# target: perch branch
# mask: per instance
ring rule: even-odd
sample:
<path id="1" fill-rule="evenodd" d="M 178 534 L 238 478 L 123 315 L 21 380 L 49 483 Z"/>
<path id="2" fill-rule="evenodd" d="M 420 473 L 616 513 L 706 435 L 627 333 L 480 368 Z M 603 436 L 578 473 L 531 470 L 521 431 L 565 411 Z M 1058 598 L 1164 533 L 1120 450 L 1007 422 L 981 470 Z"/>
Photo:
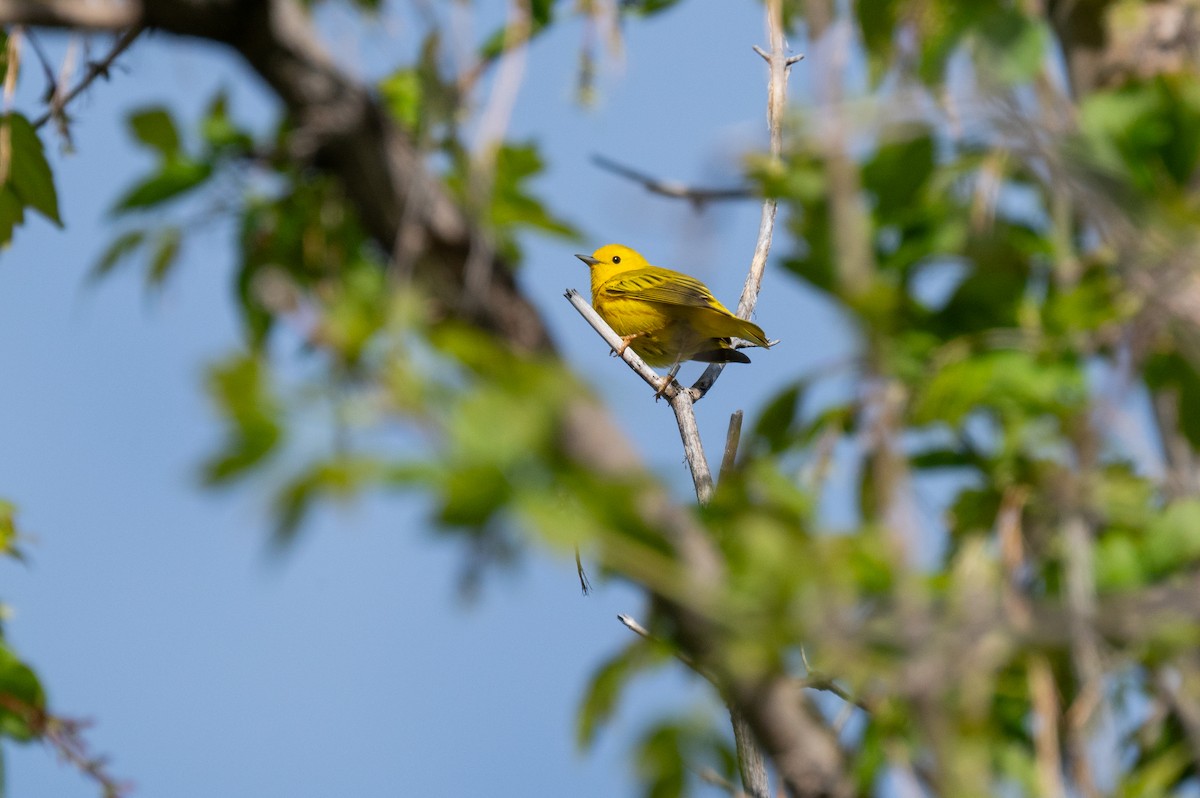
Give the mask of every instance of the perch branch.
<path id="1" fill-rule="evenodd" d="M 675 414 L 686 456 L 692 474 L 698 501 L 704 505 L 710 500 L 713 489 L 713 482 L 710 468 L 704 455 L 690 395 L 680 389 L 672 379 L 669 384 L 650 367 L 629 347 L 624 342 L 575 289 L 569 289 L 564 295 L 584 318 L 609 345 L 613 352 L 622 351 L 621 359 L 646 382 L 667 398 Z"/>

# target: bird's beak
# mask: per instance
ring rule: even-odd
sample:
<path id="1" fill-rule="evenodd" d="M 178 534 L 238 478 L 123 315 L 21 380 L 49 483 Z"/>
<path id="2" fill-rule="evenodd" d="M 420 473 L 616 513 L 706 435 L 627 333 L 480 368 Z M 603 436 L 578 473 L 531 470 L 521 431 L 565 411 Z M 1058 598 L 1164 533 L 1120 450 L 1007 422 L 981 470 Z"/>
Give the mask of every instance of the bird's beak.
<path id="1" fill-rule="evenodd" d="M 574 255 L 586 264 L 590 266 L 593 266 L 601 262 L 599 260 L 591 256 L 579 254 Z"/>

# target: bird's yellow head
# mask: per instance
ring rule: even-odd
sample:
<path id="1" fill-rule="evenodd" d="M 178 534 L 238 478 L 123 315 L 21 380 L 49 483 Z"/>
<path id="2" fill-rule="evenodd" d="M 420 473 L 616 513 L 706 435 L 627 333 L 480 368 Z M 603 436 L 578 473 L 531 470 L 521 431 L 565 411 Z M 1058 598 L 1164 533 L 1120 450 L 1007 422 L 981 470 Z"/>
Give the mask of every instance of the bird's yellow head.
<path id="1" fill-rule="evenodd" d="M 614 276 L 623 272 L 646 268 L 650 265 L 640 253 L 628 247 L 618 244 L 610 244 L 599 248 L 590 256 L 580 254 L 575 256 L 590 267 L 593 290 Z"/>

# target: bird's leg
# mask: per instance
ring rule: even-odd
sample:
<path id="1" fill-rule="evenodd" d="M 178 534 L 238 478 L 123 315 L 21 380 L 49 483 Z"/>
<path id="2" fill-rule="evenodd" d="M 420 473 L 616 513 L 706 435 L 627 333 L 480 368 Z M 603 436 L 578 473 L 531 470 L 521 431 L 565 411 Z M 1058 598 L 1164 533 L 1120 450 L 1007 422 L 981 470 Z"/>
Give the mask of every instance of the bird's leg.
<path id="1" fill-rule="evenodd" d="M 662 380 L 661 386 L 659 387 L 654 396 L 656 401 L 664 396 L 667 389 L 671 384 L 675 376 L 678 372 L 681 366 L 681 358 L 677 358 L 674 364 L 672 365 L 667 374 Z"/>
<path id="2" fill-rule="evenodd" d="M 622 336 L 621 340 L 621 344 L 617 349 L 613 350 L 613 355 L 617 357 L 621 357 L 629 346 L 633 340 L 646 334 L 645 332 L 640 332 L 629 335 Z"/>

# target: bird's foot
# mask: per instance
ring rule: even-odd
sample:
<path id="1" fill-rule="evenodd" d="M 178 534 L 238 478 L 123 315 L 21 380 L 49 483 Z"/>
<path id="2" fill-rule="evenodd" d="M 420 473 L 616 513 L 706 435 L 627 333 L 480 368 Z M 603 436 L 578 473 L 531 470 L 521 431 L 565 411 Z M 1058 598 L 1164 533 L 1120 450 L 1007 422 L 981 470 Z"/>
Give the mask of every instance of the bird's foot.
<path id="1" fill-rule="evenodd" d="M 656 402 L 665 396 L 668 389 L 674 381 L 673 375 L 668 375 L 660 379 L 660 384 L 654 396 Z"/>
<path id="2" fill-rule="evenodd" d="M 631 343 L 634 340 L 642 335 L 642 333 L 636 333 L 631 335 L 622 336 L 621 341 L 622 341 L 621 345 L 612 352 L 613 356 L 622 357 L 624 353 Z"/>

